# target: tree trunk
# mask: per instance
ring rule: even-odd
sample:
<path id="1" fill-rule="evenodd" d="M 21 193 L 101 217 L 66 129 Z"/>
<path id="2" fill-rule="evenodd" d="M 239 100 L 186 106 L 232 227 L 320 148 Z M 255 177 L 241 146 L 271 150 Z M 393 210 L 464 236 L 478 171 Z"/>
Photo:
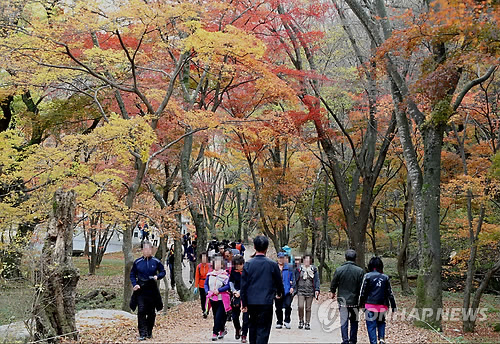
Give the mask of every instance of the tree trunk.
<path id="1" fill-rule="evenodd" d="M 411 234 L 411 230 L 413 223 L 411 214 L 412 208 L 412 204 L 411 185 L 409 181 L 407 183 L 407 192 L 405 196 L 406 200 L 404 207 L 403 221 L 401 225 L 402 227 L 402 233 L 400 249 L 398 253 L 397 262 L 397 268 L 403 294 L 406 295 L 412 295 L 413 293 L 409 285 L 407 273 L 408 265 L 408 247 Z"/>
<path id="2" fill-rule="evenodd" d="M 78 336 L 75 323 L 75 306 L 76 286 L 80 276 L 78 270 L 72 263 L 73 239 L 73 225 L 75 213 L 75 191 L 66 192 L 60 189 L 55 194 L 53 204 L 53 210 L 48 225 L 47 232 L 42 253 L 40 270 L 36 274 L 35 288 L 40 292 L 40 303 L 34 306 L 36 325 L 36 340 L 42 340 L 46 338 L 65 334 L 73 340 L 77 340 Z"/>
<path id="3" fill-rule="evenodd" d="M 366 223 L 363 227 L 363 223 L 355 222 L 351 228 L 348 223 L 348 229 L 347 231 L 349 243 L 349 247 L 355 250 L 357 254 L 356 259 L 356 264 L 365 269 L 366 269 L 365 255 L 366 237 Z"/>
<path id="4" fill-rule="evenodd" d="M 3 114 L 2 118 L 0 118 L 0 132 L 6 131 L 9 127 L 11 121 L 12 115 L 11 105 L 14 100 L 14 96 L 13 95 L 9 95 L 4 99 L 0 100 L 0 109 L 2 110 Z"/>
<path id="5" fill-rule="evenodd" d="M 182 275 L 182 244 L 180 238 L 175 237 L 174 242 L 174 277 L 176 289 L 179 297 L 180 301 L 188 301 L 192 299 L 192 294 L 185 284 Z"/>
<path id="6" fill-rule="evenodd" d="M 237 225 L 238 223 L 237 232 L 237 240 L 241 239 L 242 237 L 242 212 L 243 214 L 241 207 L 241 191 L 238 189 L 237 189 L 236 193 L 236 197 L 237 217 Z"/>
<path id="7" fill-rule="evenodd" d="M 95 275 L 96 267 L 96 254 L 97 256 L 96 247 L 96 234 L 97 230 L 95 226 L 96 224 L 91 223 L 90 232 L 90 253 L 89 270 L 89 274 L 91 275 Z"/>
<path id="8" fill-rule="evenodd" d="M 161 235 L 160 237 L 158 249 L 155 254 L 155 257 L 161 261 L 164 265 L 166 270 L 168 269 L 168 265 L 166 263 L 168 252 L 167 244 L 168 238 L 166 235 Z M 165 288 L 163 299 L 164 304 L 163 313 L 166 314 L 168 309 L 168 304 L 169 288 L 168 279 L 166 275 L 162 280 L 163 280 Z M 157 282 L 159 290 L 161 290 L 160 287 L 161 280 Z M 167 270 L 167 275 L 169 274 Z"/>
<path id="9" fill-rule="evenodd" d="M 437 125 L 429 127 L 423 131 L 424 155 L 423 164 L 424 168 L 421 188 L 413 191 L 421 195 L 415 202 L 416 209 L 422 209 L 416 211 L 417 223 L 417 231 L 421 245 L 420 268 L 417 280 L 416 307 L 420 312 L 420 319 L 416 323 L 425 327 L 430 326 L 437 329 L 441 329 L 441 316 L 439 312 L 442 308 L 442 288 L 441 273 L 442 269 L 440 231 L 440 186 L 441 154 L 443 138 L 443 128 Z"/>
<path id="10" fill-rule="evenodd" d="M 476 270 L 476 262 L 479 234 L 480 234 L 485 214 L 485 205 L 481 206 L 480 213 L 475 233 L 472 227 L 472 192 L 468 191 L 468 209 L 470 221 L 469 225 L 470 237 L 470 241 L 471 245 L 469 258 L 467 264 L 467 271 L 464 292 L 463 309 L 469 316 L 463 319 L 463 328 L 464 332 L 474 332 L 475 326 L 475 320 L 472 316 L 478 307 L 470 309 L 470 303 L 473 286 L 473 281 Z M 480 294 L 479 299 L 480 301 Z"/>
<path id="11" fill-rule="evenodd" d="M 192 150 L 193 139 L 193 135 L 187 135 L 184 139 L 184 143 L 181 155 L 181 162 L 180 160 L 182 181 L 190 212 L 192 218 L 196 229 L 197 239 L 197 247 L 204 249 L 207 247 L 207 234 L 205 218 L 199 206 L 195 201 L 193 187 L 191 179 L 192 175 L 190 167 L 190 162 Z M 186 129 L 187 133 L 192 129 Z M 200 154 L 204 154 L 203 153 L 201 147 Z M 203 158 L 203 155 L 200 156 Z"/>
<path id="12" fill-rule="evenodd" d="M 486 289 L 493 275 L 499 271 L 500 271 L 500 259 L 498 259 L 491 269 L 488 270 L 475 293 L 471 308 L 467 310 L 467 315 L 466 319 L 463 324 L 464 330 L 467 329 L 467 332 L 473 332 L 475 328 L 475 324 L 477 319 L 478 310 L 480 302 L 482 295 Z"/>
<path id="13" fill-rule="evenodd" d="M 134 260 L 132 240 L 133 232 L 135 225 L 135 221 L 129 221 L 126 228 L 123 231 L 122 251 L 124 256 L 124 270 L 122 310 L 126 311 L 130 311 L 130 301 L 132 294 L 132 285 L 130 281 L 130 272 L 132 268 Z M 136 164 L 137 172 L 134 181 L 128 190 L 125 202 L 126 207 L 131 210 L 138 190 L 144 178 L 146 166 L 146 164 L 139 159 L 136 159 Z"/>

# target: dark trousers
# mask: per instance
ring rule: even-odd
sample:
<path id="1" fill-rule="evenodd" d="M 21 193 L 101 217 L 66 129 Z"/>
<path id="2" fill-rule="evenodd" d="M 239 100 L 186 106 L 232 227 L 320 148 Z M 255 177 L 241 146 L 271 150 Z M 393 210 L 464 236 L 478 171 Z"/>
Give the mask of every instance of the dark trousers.
<path id="1" fill-rule="evenodd" d="M 174 271 L 174 264 L 170 264 L 169 262 L 168 267 L 169 265 L 170 277 L 171 287 L 173 290 L 175 286 Z"/>
<path id="2" fill-rule="evenodd" d="M 206 292 L 204 288 L 198 288 L 200 296 L 201 308 L 204 314 L 206 311 Z"/>
<path id="3" fill-rule="evenodd" d="M 222 300 L 217 301 L 211 300 L 210 301 L 210 302 L 214 318 L 213 334 L 217 334 L 218 336 L 219 332 L 226 330 L 225 329 L 225 325 L 227 317 L 223 302 Z"/>
<path id="4" fill-rule="evenodd" d="M 146 296 L 143 290 L 143 293 L 139 294 L 137 302 L 138 302 L 138 325 L 139 335 L 142 337 L 152 336 L 152 331 L 155 323 L 155 319 L 156 315 L 154 306 L 151 299 Z"/>
<path id="5" fill-rule="evenodd" d="M 269 305 L 248 305 L 249 321 L 249 340 L 251 344 L 267 344 L 269 340 L 270 332 L 272 324 L 273 310 L 273 304 Z"/>
<path id="6" fill-rule="evenodd" d="M 241 313 L 241 307 L 233 307 L 232 310 L 232 318 L 235 330 L 238 331 L 242 331 L 239 333 L 243 336 L 247 336 L 249 323 L 249 316 L 248 312 L 243 312 L 242 321 L 241 325 L 239 318 Z"/>
<path id="7" fill-rule="evenodd" d="M 292 310 L 291 306 L 292 298 L 290 294 L 286 294 L 283 298 L 277 299 L 275 299 L 275 303 L 276 311 L 275 311 L 277 319 L 277 324 L 283 325 L 283 309 L 285 309 L 285 313 L 284 322 L 286 323 L 290 323 L 291 321 L 291 314 Z"/>
<path id="8" fill-rule="evenodd" d="M 339 309 L 340 318 L 341 326 L 342 344 L 357 344 L 357 337 L 359 317 L 359 307 L 346 307 L 340 306 Z M 350 326 L 350 334 L 349 331 L 349 324 Z"/>

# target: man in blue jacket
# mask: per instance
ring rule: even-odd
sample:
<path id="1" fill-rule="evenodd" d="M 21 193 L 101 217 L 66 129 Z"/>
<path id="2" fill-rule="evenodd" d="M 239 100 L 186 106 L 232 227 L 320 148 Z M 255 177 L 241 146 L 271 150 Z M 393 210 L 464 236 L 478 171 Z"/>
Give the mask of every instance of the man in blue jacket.
<path id="1" fill-rule="evenodd" d="M 273 300 L 282 298 L 284 295 L 284 288 L 280 270 L 278 264 L 265 256 L 269 245 L 268 237 L 262 236 L 257 236 L 254 240 L 254 247 L 256 251 L 255 257 L 245 263 L 242 274 L 240 295 L 242 304 L 242 312 L 249 312 L 249 339 L 251 344 L 263 344 L 268 343 L 270 332 L 272 326 L 273 308 Z"/>
<path id="2" fill-rule="evenodd" d="M 281 329 L 284 325 L 286 329 L 291 329 L 291 315 L 292 307 L 291 309 L 292 296 L 294 289 L 294 282 L 295 282 L 293 269 L 289 268 L 289 264 L 285 260 L 285 252 L 278 252 L 277 256 L 278 258 L 278 265 L 280 269 L 283 283 L 284 287 L 284 297 L 275 300 L 277 323 L 276 328 Z M 283 309 L 285 309 L 285 313 L 284 322 L 283 321 Z"/>
<path id="3" fill-rule="evenodd" d="M 138 319 L 139 341 L 145 340 L 147 338 L 152 338 L 152 331 L 154 326 L 156 313 L 155 309 L 159 311 L 163 308 L 161 297 L 156 281 L 162 279 L 166 273 L 163 265 L 160 260 L 152 256 L 152 244 L 148 241 L 144 241 L 142 250 L 143 256 L 135 260 L 131 270 L 130 277 L 134 292 L 130 304 L 132 310 L 138 307 Z"/>

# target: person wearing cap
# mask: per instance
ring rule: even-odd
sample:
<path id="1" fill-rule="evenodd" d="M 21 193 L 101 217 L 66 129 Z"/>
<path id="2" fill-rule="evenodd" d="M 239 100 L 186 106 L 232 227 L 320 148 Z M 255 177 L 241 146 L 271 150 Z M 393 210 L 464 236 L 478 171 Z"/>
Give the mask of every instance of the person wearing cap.
<path id="1" fill-rule="evenodd" d="M 290 256 L 288 257 L 293 257 L 292 254 L 292 249 L 287 245 L 286 245 L 282 247 L 283 252 L 284 250 L 285 255 Z"/>
<path id="2" fill-rule="evenodd" d="M 284 290 L 284 297 L 275 299 L 276 314 L 277 322 L 276 328 L 279 329 L 283 328 L 283 324 L 286 329 L 291 329 L 291 315 L 292 307 L 291 309 L 292 296 L 294 289 L 294 284 L 295 282 L 293 270 L 289 268 L 289 265 L 286 261 L 286 254 L 283 252 L 278 252 L 277 257 L 278 266 L 279 266 L 283 282 Z M 285 316 L 283 320 L 283 308 L 285 311 Z"/>

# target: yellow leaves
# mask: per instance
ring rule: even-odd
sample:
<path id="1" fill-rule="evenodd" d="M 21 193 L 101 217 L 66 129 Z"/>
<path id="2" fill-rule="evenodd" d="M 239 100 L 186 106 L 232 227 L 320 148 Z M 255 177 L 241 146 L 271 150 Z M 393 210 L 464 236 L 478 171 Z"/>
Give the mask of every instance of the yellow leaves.
<path id="1" fill-rule="evenodd" d="M 250 55 L 257 59 L 262 58 L 266 49 L 262 42 L 246 32 L 233 26 L 227 25 L 223 31 L 215 31 L 217 32 L 208 31 L 202 28 L 197 29 L 194 33 L 184 40 L 183 45 L 185 51 L 194 50 L 198 55 L 198 59 L 208 63 L 218 56 L 227 56 L 235 58 L 244 58 Z"/>
<path id="2" fill-rule="evenodd" d="M 36 145 L 26 149 L 20 149 L 26 140 L 20 132 L 10 131 L 0 133 L 0 182 L 9 185 L 17 180 L 24 181 L 24 188 L 31 189 L 30 196 L 17 206 L 19 194 L 15 193 L 3 198 L 0 209 L 5 211 L 0 221 L 5 223 L 15 221 L 16 217 L 28 220 L 35 218 L 42 220 L 49 214 L 51 194 L 58 188 L 73 188 L 77 193 L 77 199 L 80 205 L 88 209 L 96 209 L 106 213 L 116 221 L 126 214 L 122 200 L 124 178 L 128 177 L 127 169 L 133 159 L 132 154 L 140 156 L 144 162 L 148 159 L 151 146 L 157 139 L 148 122 L 148 118 L 138 116 L 127 121 L 112 113 L 109 123 L 99 127 L 87 135 L 67 135 L 62 137 L 59 142 L 48 140 L 42 145 Z"/>
<path id="3" fill-rule="evenodd" d="M 127 59 L 123 50 L 107 49 L 102 49 L 95 46 L 89 49 L 85 49 L 82 56 L 88 63 L 92 65 L 105 66 L 111 66 L 124 63 Z"/>
<path id="4" fill-rule="evenodd" d="M 156 140 L 156 136 L 154 132 L 151 128 L 145 117 L 137 116 L 131 119 L 124 119 L 113 113 L 110 118 L 110 123 L 95 129 L 91 135 L 86 136 L 85 141 L 91 146 L 100 146 L 103 153 L 116 155 L 122 161 L 130 160 L 130 152 L 132 151 L 140 155 L 144 163 L 148 159 L 151 146 Z M 72 138 L 77 140 L 80 138 Z"/>

